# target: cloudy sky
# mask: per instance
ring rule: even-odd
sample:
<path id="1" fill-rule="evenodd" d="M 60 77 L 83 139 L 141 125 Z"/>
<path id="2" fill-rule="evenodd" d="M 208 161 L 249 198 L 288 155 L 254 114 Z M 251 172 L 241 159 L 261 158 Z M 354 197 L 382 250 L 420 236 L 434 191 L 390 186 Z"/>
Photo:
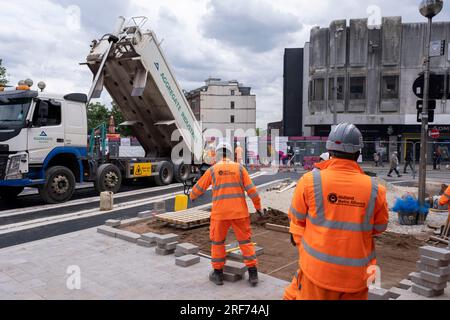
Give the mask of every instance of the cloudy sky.
<path id="1" fill-rule="evenodd" d="M 418 11 L 419 0 L 313 0 L 167 0 L 36 0 L 23 2 L 7 0 L 0 0 L 0 57 L 8 70 L 10 82 L 15 83 L 22 78 L 31 78 L 36 81 L 45 80 L 49 92 L 88 92 L 92 75 L 87 67 L 79 65 L 85 58 L 92 40 L 113 31 L 118 16 L 146 16 L 150 19 L 146 27 L 154 30 L 159 38 L 164 40 L 162 45 L 179 82 L 188 91 L 203 85 L 205 79 L 211 76 L 228 80 L 236 79 L 252 87 L 257 97 L 257 117 L 259 127 L 265 127 L 267 122 L 281 120 L 282 112 L 283 52 L 286 47 L 301 47 L 309 38 L 309 30 L 314 26 L 326 27 L 334 19 L 402 15 L 405 22 L 425 21 Z M 450 20 L 450 7 L 448 2 L 437 20 Z"/>

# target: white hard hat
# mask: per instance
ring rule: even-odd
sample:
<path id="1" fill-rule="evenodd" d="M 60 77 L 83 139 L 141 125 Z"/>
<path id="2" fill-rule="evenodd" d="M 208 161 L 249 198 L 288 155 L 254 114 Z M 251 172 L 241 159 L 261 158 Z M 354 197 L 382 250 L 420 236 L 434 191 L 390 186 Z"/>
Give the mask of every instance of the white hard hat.
<path id="1" fill-rule="evenodd" d="M 230 144 L 226 142 L 221 142 L 221 144 L 220 142 L 216 148 L 216 153 L 220 153 L 223 149 L 225 149 L 231 153 L 233 153 L 232 148 Z"/>
<path id="2" fill-rule="evenodd" d="M 326 161 L 330 160 L 330 155 L 327 151 L 327 153 L 323 153 L 320 157 L 322 160 Z"/>
<path id="3" fill-rule="evenodd" d="M 364 146 L 363 137 L 359 129 L 355 125 L 347 123 L 342 123 L 334 127 L 329 136 L 326 146 L 328 151 L 335 151 L 339 152 L 352 154 L 356 153 L 361 150 Z"/>
<path id="4" fill-rule="evenodd" d="M 241 143 L 239 142 L 238 141 L 236 145 L 238 146 L 241 146 Z"/>

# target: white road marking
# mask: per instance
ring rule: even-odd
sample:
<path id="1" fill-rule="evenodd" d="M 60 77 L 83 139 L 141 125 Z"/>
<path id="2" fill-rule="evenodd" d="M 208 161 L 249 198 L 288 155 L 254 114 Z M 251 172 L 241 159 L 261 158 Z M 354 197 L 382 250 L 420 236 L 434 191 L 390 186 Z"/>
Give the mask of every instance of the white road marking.
<path id="1" fill-rule="evenodd" d="M 99 196 L 94 196 L 96 197 L 85 198 L 64 203 L 60 204 L 50 205 L 43 205 L 19 209 L 5 210 L 0 214 L 0 218 L 13 216 L 31 213 L 38 211 L 56 209 L 85 204 L 92 203 L 99 201 Z M 144 189 L 136 190 L 120 193 L 114 195 L 114 199 L 118 199 L 130 196 L 160 191 L 164 190 L 168 190 L 184 186 L 181 184 L 174 184 L 168 186 L 148 188 Z"/>

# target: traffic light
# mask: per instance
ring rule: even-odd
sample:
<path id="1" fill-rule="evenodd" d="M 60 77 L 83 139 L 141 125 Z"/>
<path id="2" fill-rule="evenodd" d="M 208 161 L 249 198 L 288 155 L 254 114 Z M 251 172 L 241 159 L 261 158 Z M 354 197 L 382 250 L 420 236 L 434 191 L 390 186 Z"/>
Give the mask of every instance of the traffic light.
<path id="1" fill-rule="evenodd" d="M 434 121 L 434 115 L 436 108 L 436 100 L 429 100 L 428 107 L 428 121 L 429 123 L 433 123 Z M 416 105 L 417 111 L 417 122 L 420 123 L 422 122 L 423 102 L 423 100 L 418 100 Z"/>
<path id="2" fill-rule="evenodd" d="M 428 110 L 436 110 L 436 100 L 429 100 L 428 103 Z M 423 100 L 418 100 L 416 104 L 416 109 L 419 110 L 423 110 Z"/>
<path id="3" fill-rule="evenodd" d="M 445 98 L 445 75 L 431 74 L 430 77 L 429 95 L 429 99 L 440 100 Z M 424 75 L 420 75 L 415 81 L 413 85 L 413 92 L 418 98 L 423 99 L 424 85 Z M 450 99 L 450 92 L 446 92 L 449 96 Z"/>
<path id="4" fill-rule="evenodd" d="M 428 123 L 433 123 L 434 121 L 434 110 L 429 110 L 428 113 Z M 418 123 L 422 123 L 422 114 L 423 110 L 421 109 L 422 110 L 418 110 L 417 115 L 417 121 Z"/>

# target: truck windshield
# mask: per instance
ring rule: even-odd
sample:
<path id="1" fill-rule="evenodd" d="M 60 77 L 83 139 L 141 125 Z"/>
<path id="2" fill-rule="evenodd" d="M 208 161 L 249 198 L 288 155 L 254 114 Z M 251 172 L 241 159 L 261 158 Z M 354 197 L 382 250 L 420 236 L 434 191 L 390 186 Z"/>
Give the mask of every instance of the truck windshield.
<path id="1" fill-rule="evenodd" d="M 31 99 L 28 98 L 24 99 L 6 99 L 4 100 L 0 99 L 0 129 L 16 129 L 21 128 L 25 125 L 25 120 L 29 110 L 31 102 Z"/>

